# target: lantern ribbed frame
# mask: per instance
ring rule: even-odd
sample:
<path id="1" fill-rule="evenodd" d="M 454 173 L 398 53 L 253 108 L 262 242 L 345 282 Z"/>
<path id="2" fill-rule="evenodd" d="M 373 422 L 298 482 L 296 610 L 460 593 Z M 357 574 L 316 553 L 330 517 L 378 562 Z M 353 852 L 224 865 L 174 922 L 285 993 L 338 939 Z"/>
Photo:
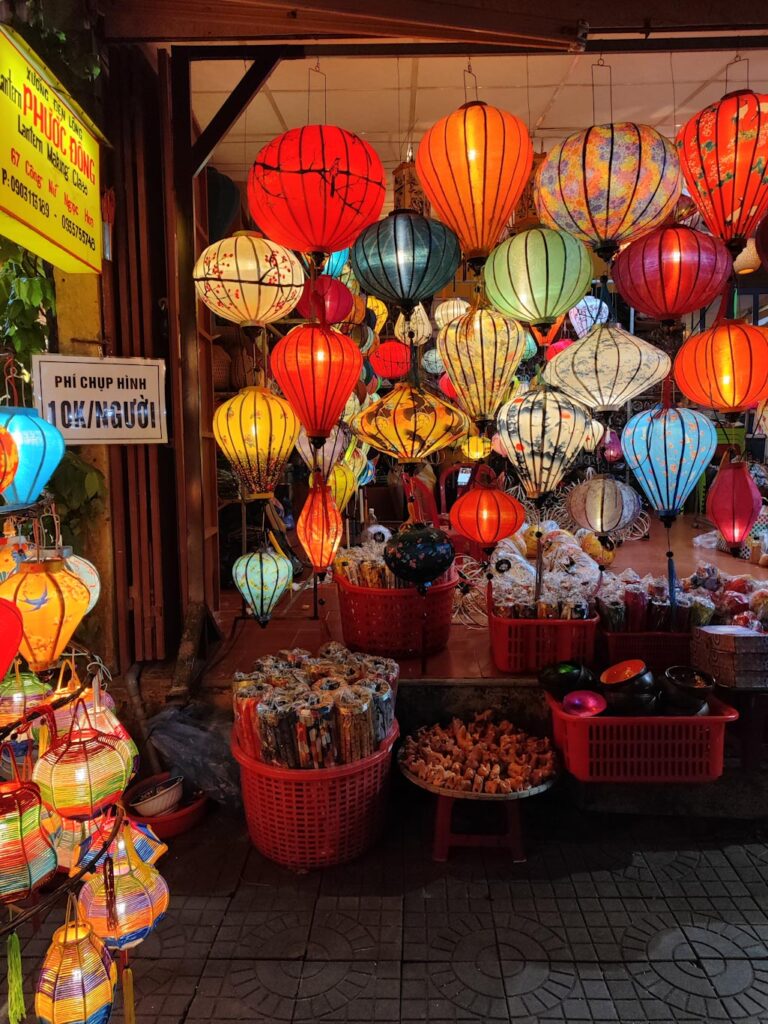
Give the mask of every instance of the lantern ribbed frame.
<path id="1" fill-rule="evenodd" d="M 433 329 L 432 324 L 423 304 L 419 303 L 411 312 L 409 316 L 401 312 L 395 321 L 394 334 L 396 339 L 404 343 L 420 347 L 428 343 L 432 336 Z M 412 339 L 409 334 L 413 334 Z"/>
<path id="2" fill-rule="evenodd" d="M 473 488 L 458 498 L 450 510 L 450 521 L 452 528 L 463 536 L 480 544 L 485 548 L 490 548 L 503 539 L 512 535 L 518 531 L 525 521 L 525 512 L 521 504 L 514 497 L 494 487 L 480 485 Z"/>
<path id="3" fill-rule="evenodd" d="M 707 493 L 706 506 L 706 515 L 720 533 L 730 548 L 739 548 L 749 535 L 759 516 L 763 506 L 761 494 L 749 471 L 749 465 L 744 460 L 732 461 L 726 457 L 719 468 L 716 476 Z"/>
<path id="4" fill-rule="evenodd" d="M 641 501 L 639 495 L 629 486 L 609 475 L 597 475 L 577 485 L 569 491 L 566 501 L 568 514 L 578 526 L 591 531 L 600 536 L 604 536 L 627 527 L 637 516 L 641 509 Z"/>
<path id="5" fill-rule="evenodd" d="M 332 253 L 351 245 L 362 230 L 378 219 L 384 203 L 386 188 L 384 168 L 374 149 L 365 141 L 353 133 L 332 125 L 310 125 L 285 131 L 260 150 L 250 171 L 247 189 L 249 208 L 254 221 L 267 236 L 290 249 L 311 253 Z"/>
<path id="6" fill-rule="evenodd" d="M 332 253 L 328 256 L 323 268 L 323 273 L 328 276 L 339 279 L 349 259 L 350 249 L 346 247 L 342 249 Z"/>
<path id="7" fill-rule="evenodd" d="M 19 781 L 17 768 L 14 763 L 14 779 L 0 782 L 0 876 L 0 903 L 13 902 L 25 899 L 55 874 L 58 864 L 54 843 L 43 823 L 43 806 L 40 791 L 35 783 Z"/>
<path id="8" fill-rule="evenodd" d="M 33 709 L 49 702 L 53 696 L 53 689 L 32 671 L 17 671 L 16 666 L 12 667 L 0 684 L 0 729 L 21 719 Z"/>
<path id="9" fill-rule="evenodd" d="M 198 297 L 216 315 L 242 326 L 262 326 L 280 319 L 290 314 L 298 304 L 305 286 L 305 274 L 297 257 L 288 249 L 254 233 L 245 232 L 216 242 L 204 249 L 193 268 L 193 277 Z"/>
<path id="10" fill-rule="evenodd" d="M 66 568 L 79 578 L 89 590 L 89 603 L 86 611 L 86 615 L 94 608 L 98 601 L 101 593 L 101 581 L 98 571 L 93 563 L 79 555 L 68 554 L 65 559 Z"/>
<path id="11" fill-rule="evenodd" d="M 686 314 L 706 307 L 721 293 L 732 272 L 732 259 L 724 244 L 716 237 L 679 225 L 666 225 L 628 244 L 616 257 L 612 265 L 612 276 L 617 289 L 626 301 L 636 309 L 662 321 L 673 321 Z"/>
<path id="12" fill-rule="evenodd" d="M 333 467 L 341 458 L 350 445 L 353 439 L 352 432 L 344 422 L 338 422 L 329 432 L 328 436 L 319 448 L 313 447 L 305 430 L 301 428 L 296 444 L 296 449 L 309 470 L 313 470 L 316 462 L 321 475 L 326 480 Z"/>
<path id="13" fill-rule="evenodd" d="M 465 257 L 472 259 L 486 256 L 498 240 L 530 177 L 533 160 L 533 146 L 525 124 L 516 116 L 480 101 L 471 101 L 437 122 L 423 136 L 416 155 L 416 173 L 438 219 L 450 226 L 459 238 Z"/>
<path id="14" fill-rule="evenodd" d="M 626 461 L 655 511 L 664 519 L 671 520 L 681 511 L 685 502 L 712 458 L 717 444 L 717 434 L 714 424 L 701 413 L 694 410 L 659 405 L 633 416 L 627 423 L 622 433 L 621 446 Z"/>
<path id="15" fill-rule="evenodd" d="M 437 303 L 433 309 L 433 316 L 438 329 L 445 327 L 454 320 L 466 314 L 470 308 L 470 304 L 465 300 L 459 297 L 454 297 Z"/>
<path id="16" fill-rule="evenodd" d="M 606 431 L 605 426 L 597 420 L 591 419 L 583 445 L 584 450 L 588 452 L 594 452 L 601 441 Z"/>
<path id="17" fill-rule="evenodd" d="M 688 399 L 704 407 L 728 413 L 750 409 L 768 396 L 768 330 L 735 320 L 719 320 L 709 330 L 689 336 L 678 351 L 674 364 L 674 376 L 678 387 Z"/>
<path id="18" fill-rule="evenodd" d="M 333 468 L 325 481 L 327 485 L 338 512 L 342 514 L 357 489 L 357 477 L 353 468 L 344 461 L 340 461 Z M 310 487 L 314 486 L 315 476 L 313 472 L 310 476 Z M 363 459 L 363 464 L 359 467 L 362 471 L 365 460 L 361 452 L 356 458 Z"/>
<path id="19" fill-rule="evenodd" d="M 688 190 L 711 233 L 725 241 L 734 256 L 754 234 L 758 224 L 768 209 L 768 176 L 765 171 L 766 151 L 768 144 L 768 95 L 757 94 L 750 90 L 739 90 L 728 94 L 696 114 L 680 129 L 676 141 L 680 163 Z"/>
<path id="20" fill-rule="evenodd" d="M 86 820 L 96 816 L 117 800 L 126 788 L 131 776 L 133 765 L 133 753 L 122 739 L 101 733 L 90 727 L 73 729 L 67 735 L 52 745 L 37 761 L 33 770 L 33 780 L 39 787 L 44 802 L 62 817 Z"/>
<path id="21" fill-rule="evenodd" d="M 328 485 L 319 479 L 314 481 L 296 524 L 297 536 L 305 551 L 315 572 L 320 573 L 326 572 L 333 562 L 342 540 L 343 532 L 343 524 L 341 514 Z"/>
<path id="22" fill-rule="evenodd" d="M 547 228 L 532 228 L 505 240 L 490 255 L 483 270 L 486 294 L 492 305 L 505 315 L 541 327 L 548 326 L 575 306 L 584 296 L 592 283 L 593 269 L 591 255 L 580 241 L 564 231 Z"/>
<path id="23" fill-rule="evenodd" d="M 273 609 L 293 580 L 293 567 L 289 558 L 266 547 L 259 551 L 240 556 L 233 565 L 232 573 L 235 584 L 260 625 L 264 626 L 270 619 Z"/>
<path id="24" fill-rule="evenodd" d="M 492 449 L 490 439 L 483 435 L 471 435 L 463 440 L 459 447 L 460 452 L 468 459 L 472 461 L 479 461 L 486 458 L 490 455 Z"/>
<path id="25" fill-rule="evenodd" d="M 13 482 L 19 465 L 19 452 L 16 442 L 9 430 L 4 427 L 0 427 L 0 492 L 5 491 Z"/>
<path id="26" fill-rule="evenodd" d="M 610 258 L 620 245 L 651 230 L 665 221 L 673 210 L 681 192 L 680 168 L 674 145 L 651 126 L 627 122 L 593 126 L 573 134 L 549 151 L 536 173 L 535 202 L 539 215 L 546 226 L 559 228 L 589 244 L 604 258 Z"/>
<path id="27" fill-rule="evenodd" d="M 304 284 L 301 296 L 296 306 L 297 315 L 308 320 L 315 320 L 323 325 L 346 321 L 352 311 L 355 297 L 343 283 L 335 278 L 327 275 L 319 275 L 314 279 L 308 279 Z"/>
<path id="28" fill-rule="evenodd" d="M 392 380 L 398 379 L 406 375 L 411 370 L 411 347 L 402 342 L 393 339 L 382 342 L 370 358 L 371 368 L 382 378 Z"/>
<path id="29" fill-rule="evenodd" d="M 598 324 L 582 339 L 571 344 L 548 362 L 543 374 L 544 383 L 560 390 L 591 410 L 615 410 L 621 408 L 626 402 L 664 380 L 669 375 L 672 365 L 669 356 L 661 350 L 624 330 L 614 323 Z"/>
<path id="30" fill-rule="evenodd" d="M 311 440 L 326 438 L 339 419 L 346 403 L 360 375 L 363 364 L 362 355 L 353 342 L 338 332 L 322 325 L 303 325 L 293 329 L 277 343 L 270 357 L 270 366 L 276 381 L 293 408 Z"/>
<path id="31" fill-rule="evenodd" d="M 111 834 L 114 824 L 114 808 L 109 808 L 102 814 L 84 821 L 62 818 L 62 830 L 55 844 L 59 867 L 68 871 L 81 864 L 104 844 Z M 131 832 L 131 839 L 137 856 L 145 863 L 153 864 L 169 851 L 167 845 L 158 838 L 149 826 L 126 817 L 125 821 Z M 116 858 L 124 841 L 122 834 L 118 835 L 94 865 L 94 870 L 98 870 L 108 855 L 112 857 L 117 871 Z"/>
<path id="32" fill-rule="evenodd" d="M 299 433 L 300 423 L 290 404 L 267 388 L 255 386 L 245 388 L 217 408 L 213 418 L 213 430 L 216 441 L 230 464 L 246 500 L 270 497 L 282 475 L 285 464 L 293 449 Z"/>
<path id="33" fill-rule="evenodd" d="M 71 728 L 77 714 L 81 713 L 81 708 L 84 704 L 85 710 L 90 718 L 97 707 L 105 707 L 111 710 L 115 708 L 115 701 L 108 692 L 99 687 L 98 701 L 93 687 L 88 687 L 75 700 L 67 702 L 53 711 L 57 734 L 60 738 Z M 71 693 L 80 686 L 79 679 L 74 678 L 72 683 Z"/>
<path id="34" fill-rule="evenodd" d="M 1 492 L 5 502 L 4 511 L 8 511 L 10 507 L 21 507 L 31 504 L 38 499 L 64 455 L 65 443 L 60 431 L 41 417 L 36 410 L 24 407 L 0 406 L 0 426 L 10 433 L 17 448 L 18 464 L 12 482 Z"/>
<path id="35" fill-rule="evenodd" d="M 469 432 L 469 421 L 463 412 L 451 404 L 408 382 L 404 382 L 397 385 L 385 396 L 358 413 L 351 425 L 354 433 L 377 450 L 389 455 L 403 463 L 420 462 L 429 455 L 454 443 Z"/>
<path id="36" fill-rule="evenodd" d="M 521 361 L 526 348 L 526 334 L 517 322 L 490 308 L 479 307 L 454 320 L 437 333 L 437 350 L 447 373 L 457 393 L 457 402 L 472 420 L 483 425 L 493 420 L 503 402 L 509 398 L 516 370 Z"/>

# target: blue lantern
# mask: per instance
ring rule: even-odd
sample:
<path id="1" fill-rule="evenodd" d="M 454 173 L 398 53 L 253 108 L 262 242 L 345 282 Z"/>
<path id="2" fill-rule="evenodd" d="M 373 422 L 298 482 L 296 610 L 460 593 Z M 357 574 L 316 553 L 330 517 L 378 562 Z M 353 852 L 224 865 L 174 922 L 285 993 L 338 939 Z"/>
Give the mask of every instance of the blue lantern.
<path id="1" fill-rule="evenodd" d="M 358 486 L 362 487 L 372 482 L 375 478 L 375 467 L 373 462 L 370 459 L 366 461 L 366 465 L 358 479 Z"/>
<path id="2" fill-rule="evenodd" d="M 292 562 L 285 556 L 269 548 L 263 548 L 256 552 L 240 556 L 234 563 L 232 572 L 235 584 L 254 615 L 260 626 L 265 627 L 271 616 L 272 611 L 292 581 L 293 575 Z"/>
<path id="3" fill-rule="evenodd" d="M 458 239 L 450 229 L 438 221 L 431 220 L 411 210 L 397 210 L 364 230 L 355 242 L 351 255 L 352 267 L 356 277 L 365 291 L 408 312 L 420 301 L 437 293 L 453 278 L 461 259 Z"/>
<path id="4" fill-rule="evenodd" d="M 523 362 L 535 357 L 538 352 L 538 344 L 530 333 L 529 331 L 525 331 L 526 346 L 521 361 Z"/>
<path id="5" fill-rule="evenodd" d="M 13 481 L 2 493 L 6 503 L 4 509 L 25 507 L 36 501 L 63 457 L 65 450 L 65 442 L 59 430 L 42 418 L 36 410 L 30 408 L 5 406 L 0 408 L 0 425 L 9 431 L 18 448 L 19 460 L 18 468 Z"/>
<path id="6" fill-rule="evenodd" d="M 350 253 L 349 247 L 330 254 L 323 268 L 323 273 L 331 277 L 339 278 L 345 266 L 349 259 Z"/>

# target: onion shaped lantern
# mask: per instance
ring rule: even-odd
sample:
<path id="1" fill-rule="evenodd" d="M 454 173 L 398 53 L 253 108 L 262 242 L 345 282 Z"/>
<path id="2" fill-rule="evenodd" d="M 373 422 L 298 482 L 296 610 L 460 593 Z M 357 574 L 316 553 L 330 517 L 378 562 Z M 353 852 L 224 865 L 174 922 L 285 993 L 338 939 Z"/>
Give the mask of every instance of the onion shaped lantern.
<path id="1" fill-rule="evenodd" d="M 634 489 L 609 475 L 598 475 L 578 484 L 569 492 L 566 501 L 567 512 L 578 526 L 591 531 L 603 539 L 612 533 L 623 529 L 631 524 L 641 511 L 641 499 Z"/>
<path id="2" fill-rule="evenodd" d="M 683 226 L 674 225 L 660 227 L 629 244 L 616 257 L 612 266 L 612 274 L 615 285 L 625 300 L 636 309 L 664 322 L 673 321 L 686 314 L 706 307 L 721 293 L 732 271 L 732 260 L 724 244 L 717 238 Z"/>
<path id="3" fill-rule="evenodd" d="M 198 297 L 214 314 L 242 326 L 262 326 L 280 319 L 290 314 L 300 300 L 305 284 L 305 274 L 297 257 L 288 249 L 251 232 L 244 232 L 211 244 L 201 254 L 194 267 L 193 276 Z"/>
<path id="4" fill-rule="evenodd" d="M 407 317 L 405 313 L 400 313 L 395 323 L 394 333 L 397 340 L 418 347 L 425 345 L 432 338 L 432 325 L 428 315 L 420 302 Z"/>
<path id="5" fill-rule="evenodd" d="M 748 463 L 742 459 L 733 460 L 733 453 L 729 450 L 724 456 L 716 476 L 707 493 L 706 508 L 707 518 L 712 522 L 734 554 L 736 554 L 756 523 L 762 509 L 762 496 L 750 473 Z"/>
<path id="6" fill-rule="evenodd" d="M 217 443 L 228 460 L 237 479 L 245 500 L 269 498 L 280 479 L 286 462 L 293 449 L 299 434 L 299 420 L 288 402 L 267 388 L 254 386 L 245 388 L 217 408 L 213 420 L 213 432 Z"/>
<path id="7" fill-rule="evenodd" d="M 370 356 L 370 363 L 374 371 L 383 379 L 395 380 L 407 375 L 411 368 L 411 348 L 402 342 L 395 340 L 389 340 L 381 343 L 375 352 Z"/>
<path id="8" fill-rule="evenodd" d="M 49 702 L 54 695 L 51 687 L 40 679 L 33 671 L 21 671 L 18 660 L 0 684 L 0 729 L 10 725 L 25 717 L 29 712 Z"/>
<path id="9" fill-rule="evenodd" d="M 410 210 L 396 210 L 380 221 L 367 228 L 357 239 L 351 252 L 351 261 L 354 272 L 364 290 L 407 311 L 412 310 L 417 303 L 442 289 L 453 277 L 461 261 L 458 239 L 450 228 Z"/>
<path id="10" fill-rule="evenodd" d="M 265 627 L 271 617 L 273 610 L 293 580 L 293 567 L 289 558 L 268 546 L 258 551 L 240 556 L 234 563 L 232 573 L 235 584 L 260 626 Z"/>
<path id="11" fill-rule="evenodd" d="M 489 301 L 502 313 L 515 319 L 524 321 L 537 328 L 550 326 L 582 299 L 590 286 L 593 272 L 591 256 L 583 244 L 577 239 L 563 231 L 546 228 L 533 228 L 505 240 L 490 255 L 484 268 L 485 289 Z"/>
<path id="12" fill-rule="evenodd" d="M 593 126 L 569 136 L 547 154 L 536 175 L 535 200 L 538 213 L 545 225 L 560 228 L 592 246 L 601 258 L 610 259 L 620 245 L 651 230 L 665 221 L 673 210 L 681 192 L 680 168 L 674 146 L 652 127 L 628 122 Z"/>
<path id="13" fill-rule="evenodd" d="M 739 321 L 722 319 L 709 330 L 689 336 L 678 351 L 674 365 L 675 380 L 682 393 L 690 400 L 704 407 L 728 413 L 733 413 L 752 408 L 768 396 L 768 330 Z"/>
<path id="14" fill-rule="evenodd" d="M 304 325 L 293 329 L 277 343 L 270 357 L 270 365 L 276 381 L 293 408 L 313 444 L 321 444 L 338 421 L 346 403 L 360 375 L 363 363 L 362 354 L 347 337 L 330 328 L 317 325 Z"/>
<path id="15" fill-rule="evenodd" d="M 357 475 L 353 468 L 344 461 L 340 461 L 333 467 L 328 476 L 326 482 L 332 498 L 339 512 L 342 514 L 357 489 Z M 361 471 L 363 469 L 366 461 L 362 453 L 357 450 L 354 454 L 356 463 L 359 459 Z M 315 485 L 315 476 L 311 473 L 310 480 L 310 487 Z M 321 477 L 318 482 L 323 482 Z"/>
<path id="16" fill-rule="evenodd" d="M 711 233 L 724 241 L 734 257 L 739 254 L 768 209 L 768 176 L 766 172 L 766 157 L 768 153 L 768 95 L 757 94 L 749 90 L 740 90 L 728 94 L 695 115 L 681 128 L 676 141 L 680 163 L 687 188 Z"/>
<path id="17" fill-rule="evenodd" d="M 343 532 L 343 525 L 340 510 L 334 500 L 330 487 L 321 480 L 314 480 L 308 497 L 298 518 L 296 528 L 298 538 L 308 557 L 315 573 L 324 574 L 332 564 L 341 543 Z"/>
<path id="18" fill-rule="evenodd" d="M 528 497 L 538 498 L 556 488 L 584 443 L 591 421 L 586 409 L 564 394 L 545 388 L 531 391 L 512 399 L 501 408 L 498 415 L 498 431 L 508 459 L 512 462 Z"/>
<path id="19" fill-rule="evenodd" d="M 514 497 L 495 487 L 480 484 L 475 486 L 456 500 L 450 511 L 450 524 L 456 532 L 488 549 L 494 547 L 499 541 L 516 533 L 525 522 L 525 513 L 521 504 Z"/>
<path id="20" fill-rule="evenodd" d="M 310 441 L 305 431 L 302 427 L 296 444 L 297 450 L 308 468 L 312 471 L 316 465 L 325 480 L 334 466 L 342 457 L 352 441 L 352 433 L 348 426 L 342 422 L 331 428 L 328 436 L 319 448 L 315 448 Z"/>
<path id="21" fill-rule="evenodd" d="M 384 169 L 380 159 L 371 146 L 355 134 L 332 125 L 309 125 L 287 131 L 270 142 L 258 153 L 249 175 L 248 198 L 250 212 L 257 225 L 268 237 L 290 249 L 310 253 L 332 253 L 351 245 L 360 232 L 379 217 L 384 202 L 386 189 Z"/>
<path id="22" fill-rule="evenodd" d="M 609 320 L 610 311 L 607 305 L 601 300 L 587 293 L 567 314 L 577 338 L 583 338 L 595 325 L 605 323 Z"/>
<path id="23" fill-rule="evenodd" d="M 457 402 L 470 418 L 478 424 L 482 431 L 495 417 L 500 407 L 509 396 L 516 370 L 522 359 L 526 346 L 526 334 L 519 324 L 493 309 L 481 306 L 454 320 L 438 332 L 437 349 L 446 372 L 457 393 Z"/>
<path id="24" fill-rule="evenodd" d="M 18 463 L 11 482 L 2 490 L 2 496 L 5 501 L 4 511 L 31 504 L 37 500 L 63 457 L 65 450 L 65 442 L 60 431 L 41 417 L 34 409 L 22 407 L 0 406 L 0 427 L 10 434 L 17 449 Z"/>
<path id="25" fill-rule="evenodd" d="M 419 462 L 431 454 L 451 445 L 468 433 L 469 423 L 464 413 L 454 406 L 432 394 L 409 383 L 400 383 L 384 396 L 360 412 L 351 423 L 354 434 L 377 450 L 407 464 Z"/>
<path id="26" fill-rule="evenodd" d="M 530 177 L 533 161 L 533 146 L 525 124 L 516 116 L 480 101 L 467 103 L 431 127 L 423 136 L 416 155 L 416 169 L 420 182 L 437 218 L 450 226 L 459 238 L 464 255 L 471 261 L 483 259 L 496 244 Z"/>
<path id="27" fill-rule="evenodd" d="M 469 311 L 470 305 L 467 301 L 458 297 L 454 297 L 443 301 L 436 305 L 433 311 L 434 318 L 439 330 L 445 327 L 454 320 L 464 315 Z"/>
<path id="28" fill-rule="evenodd" d="M 486 458 L 490 455 L 492 449 L 490 439 L 483 435 L 475 435 L 474 434 L 465 438 L 460 444 L 459 449 L 462 455 L 471 461 L 480 461 Z"/>
<path id="29" fill-rule="evenodd" d="M 0 903 L 14 902 L 25 899 L 55 874 L 57 867 L 57 858 L 54 843 L 43 821 L 43 806 L 39 789 L 34 783 L 21 781 L 11 745 L 2 744 L 0 752 L 9 751 L 12 769 L 12 779 L 0 782 L 0 860 L 2 867 L 0 874 Z"/>
<path id="30" fill-rule="evenodd" d="M 543 377 L 545 383 L 560 390 L 582 404 L 593 410 L 616 410 L 632 398 L 646 391 L 666 378 L 671 370 L 671 360 L 666 353 L 624 330 L 614 323 L 597 325 L 582 339 L 570 345 L 547 364 Z"/>
<path id="31" fill-rule="evenodd" d="M 434 376 L 438 376 L 446 371 L 440 351 L 435 347 L 426 351 L 421 358 L 421 362 L 422 368 L 425 372 Z"/>
<path id="32" fill-rule="evenodd" d="M 384 559 L 386 564 L 396 577 L 416 585 L 422 591 L 431 583 L 450 568 L 455 556 L 455 550 L 447 534 L 438 528 L 422 523 L 412 523 L 405 526 L 387 541 L 384 548 Z"/>
<path id="33" fill-rule="evenodd" d="M 297 314 L 305 319 L 314 320 L 323 325 L 327 325 L 346 321 L 353 309 L 354 297 L 347 287 L 336 278 L 326 275 L 319 275 L 314 280 L 308 279 L 304 284 L 303 291 L 296 307 Z"/>
<path id="34" fill-rule="evenodd" d="M 716 426 L 705 416 L 694 410 L 669 407 L 659 404 L 653 408 L 639 413 L 628 421 L 622 433 L 621 446 L 626 461 L 653 508 L 665 524 L 669 525 L 680 512 L 686 500 L 711 460 L 717 444 Z"/>

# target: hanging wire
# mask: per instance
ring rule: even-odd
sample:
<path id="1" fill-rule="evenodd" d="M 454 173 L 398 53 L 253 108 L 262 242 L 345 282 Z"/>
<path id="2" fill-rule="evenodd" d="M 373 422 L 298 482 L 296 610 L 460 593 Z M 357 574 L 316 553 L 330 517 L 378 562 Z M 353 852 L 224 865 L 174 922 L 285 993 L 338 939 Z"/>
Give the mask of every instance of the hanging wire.
<path id="1" fill-rule="evenodd" d="M 673 122 L 675 134 L 678 128 L 677 117 L 676 84 L 674 70 L 674 63 L 672 51 L 669 52 L 670 75 L 672 94 Z"/>
<path id="2" fill-rule="evenodd" d="M 400 68 L 400 59 L 398 55 L 396 59 L 396 94 L 397 116 L 398 163 L 403 163 L 403 151 L 404 139 L 402 134 L 401 115 L 401 91 Z"/>
<path id="3" fill-rule="evenodd" d="M 591 65 L 592 101 L 592 108 L 593 114 L 592 118 L 593 124 L 597 124 L 596 109 L 596 90 L 597 86 L 596 77 L 596 69 L 607 69 L 608 74 L 609 116 L 610 123 L 614 121 L 613 110 L 613 95 L 612 72 L 612 66 L 606 63 L 602 54 L 596 62 Z"/>
<path id="4" fill-rule="evenodd" d="M 726 65 L 725 72 L 725 94 L 729 94 L 729 68 L 742 63 L 746 64 L 746 88 L 750 89 L 750 61 L 737 52 L 732 60 Z"/>
<path id="5" fill-rule="evenodd" d="M 532 140 L 535 138 L 535 128 L 532 123 L 531 102 L 530 79 L 529 54 L 526 54 L 525 59 L 526 94 L 527 110 L 527 121 L 529 133 L 531 134 Z"/>
<path id="6" fill-rule="evenodd" d="M 323 124 L 327 124 L 327 75 L 321 70 L 319 57 L 317 57 L 315 65 L 308 68 L 307 91 L 307 125 L 310 125 L 310 110 L 312 86 L 312 73 L 316 74 L 322 77 L 323 97 Z"/>
<path id="7" fill-rule="evenodd" d="M 472 68 L 471 59 L 468 55 L 467 60 L 467 66 L 463 73 L 464 99 L 466 104 L 468 102 L 467 79 L 470 76 L 473 80 L 475 96 L 475 101 L 479 101 L 478 88 L 478 82 L 477 77 Z"/>

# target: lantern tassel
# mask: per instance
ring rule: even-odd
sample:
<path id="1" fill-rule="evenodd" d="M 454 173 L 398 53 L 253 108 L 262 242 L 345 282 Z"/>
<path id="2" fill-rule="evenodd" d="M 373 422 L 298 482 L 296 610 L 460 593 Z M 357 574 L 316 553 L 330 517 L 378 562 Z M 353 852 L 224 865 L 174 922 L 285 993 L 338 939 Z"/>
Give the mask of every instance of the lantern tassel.
<path id="1" fill-rule="evenodd" d="M 7 1012 L 9 1024 L 18 1024 L 26 1018 L 26 1010 L 23 986 L 23 975 L 20 942 L 16 931 L 12 931 L 7 938 L 6 952 L 7 958 L 7 975 L 8 993 Z"/>
<path id="2" fill-rule="evenodd" d="M 121 982 L 122 980 L 123 1007 L 123 1014 L 124 1024 L 136 1024 L 134 988 L 132 969 L 128 967 L 122 971 Z"/>
<path id="3" fill-rule="evenodd" d="M 672 615 L 674 620 L 676 605 L 676 573 L 674 559 L 674 554 L 671 548 L 671 540 L 669 527 L 667 530 L 667 550 L 666 555 L 667 559 L 668 581 L 669 598 Z"/>
<path id="4" fill-rule="evenodd" d="M 104 859 L 103 868 L 104 884 L 106 903 L 107 928 L 110 934 L 116 934 L 118 927 L 117 908 L 114 881 L 114 867 L 112 857 L 109 856 Z"/>

